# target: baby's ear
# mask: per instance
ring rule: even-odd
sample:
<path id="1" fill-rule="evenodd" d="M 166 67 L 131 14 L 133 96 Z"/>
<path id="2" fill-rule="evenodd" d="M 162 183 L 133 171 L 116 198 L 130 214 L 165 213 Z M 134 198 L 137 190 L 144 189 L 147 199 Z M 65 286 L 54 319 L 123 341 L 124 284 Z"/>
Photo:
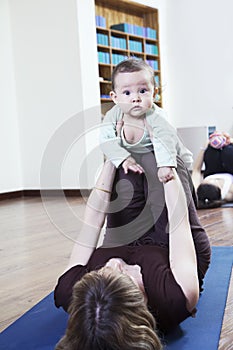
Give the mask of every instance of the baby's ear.
<path id="1" fill-rule="evenodd" d="M 111 91 L 110 94 L 110 96 L 112 100 L 116 105 L 117 103 L 117 96 L 115 92 L 113 91 Z"/>

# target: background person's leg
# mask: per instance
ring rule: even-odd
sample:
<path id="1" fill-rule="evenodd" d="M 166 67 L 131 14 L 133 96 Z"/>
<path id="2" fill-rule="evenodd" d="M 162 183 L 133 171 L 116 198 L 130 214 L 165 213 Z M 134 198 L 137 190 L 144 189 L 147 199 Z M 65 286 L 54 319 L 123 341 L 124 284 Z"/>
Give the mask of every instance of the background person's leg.
<path id="1" fill-rule="evenodd" d="M 224 172 L 228 173 L 233 174 L 233 144 L 231 144 L 229 145 L 224 147 L 221 152 L 221 157 L 222 163 L 224 170 Z"/>
<path id="2" fill-rule="evenodd" d="M 212 147 L 209 145 L 205 151 L 204 156 L 205 169 L 204 172 L 204 177 L 206 177 L 206 176 L 218 173 L 223 173 L 224 171 L 224 169 L 222 163 L 222 154 L 221 156 L 222 150 L 220 149 L 216 149 Z"/>

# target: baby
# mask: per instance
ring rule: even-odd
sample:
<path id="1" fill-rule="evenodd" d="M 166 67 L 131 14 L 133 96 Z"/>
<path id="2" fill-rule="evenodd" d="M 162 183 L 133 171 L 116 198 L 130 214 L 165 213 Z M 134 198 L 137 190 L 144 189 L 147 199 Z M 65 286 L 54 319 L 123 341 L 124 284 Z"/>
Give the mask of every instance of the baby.
<path id="1" fill-rule="evenodd" d="M 126 174 L 129 170 L 140 173 L 145 172 L 141 165 L 136 162 L 130 153 L 144 153 L 153 151 L 157 163 L 159 180 L 164 183 L 168 182 L 174 177 L 172 168 L 177 166 L 176 157 L 178 155 L 182 158 L 187 168 L 190 168 L 192 164 L 192 154 L 182 143 L 178 137 L 175 129 L 167 122 L 165 112 L 153 103 L 156 92 L 156 88 L 153 69 L 144 61 L 134 58 L 130 58 L 117 65 L 113 71 L 112 78 L 112 89 L 110 95 L 115 104 L 114 108 L 107 112 L 101 127 L 101 143 L 102 149 L 107 158 L 118 168 L 121 164 Z"/>

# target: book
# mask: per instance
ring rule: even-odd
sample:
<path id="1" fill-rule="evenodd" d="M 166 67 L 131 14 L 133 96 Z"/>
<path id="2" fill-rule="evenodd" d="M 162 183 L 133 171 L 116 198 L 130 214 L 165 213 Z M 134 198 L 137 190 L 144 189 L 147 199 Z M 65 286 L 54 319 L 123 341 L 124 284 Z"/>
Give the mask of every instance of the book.
<path id="1" fill-rule="evenodd" d="M 107 52 L 102 51 L 98 51 L 98 62 L 100 63 L 104 63 L 109 64 L 110 62 L 110 54 Z"/>
<path id="2" fill-rule="evenodd" d="M 107 46 L 109 45 L 108 39 L 108 35 L 100 33 L 97 33 L 97 44 Z"/>
<path id="3" fill-rule="evenodd" d="M 127 33 L 152 39 L 156 40 L 157 36 L 157 32 L 155 29 L 148 27 L 144 27 L 137 25 L 126 23 L 118 23 L 120 24 L 115 24 L 110 27 L 111 29 L 124 32 Z"/>
<path id="4" fill-rule="evenodd" d="M 145 47 L 145 51 L 147 54 L 158 55 L 158 46 L 153 44 L 147 43 L 146 43 Z"/>
<path id="5" fill-rule="evenodd" d="M 101 27 L 106 28 L 106 18 L 102 16 L 95 16 L 96 22 L 96 26 L 97 26 Z"/>
<path id="6" fill-rule="evenodd" d="M 156 60 L 146 60 L 146 61 L 154 70 L 158 70 L 158 61 Z"/>
<path id="7" fill-rule="evenodd" d="M 126 49 L 126 39 L 114 36 L 111 36 L 111 46 L 113 47 L 122 49 Z"/>
<path id="8" fill-rule="evenodd" d="M 129 50 L 132 51 L 138 52 L 142 52 L 142 42 L 134 40 L 129 40 Z"/>

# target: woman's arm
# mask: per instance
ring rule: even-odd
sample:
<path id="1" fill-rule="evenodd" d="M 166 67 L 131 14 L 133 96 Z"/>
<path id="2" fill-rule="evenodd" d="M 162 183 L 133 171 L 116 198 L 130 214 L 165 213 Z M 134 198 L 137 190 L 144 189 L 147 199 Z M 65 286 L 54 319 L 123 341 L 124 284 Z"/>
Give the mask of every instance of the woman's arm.
<path id="1" fill-rule="evenodd" d="M 86 204 L 82 228 L 79 233 L 75 242 L 68 265 L 66 269 L 67 270 L 74 266 L 79 264 L 86 265 L 92 253 L 96 247 L 98 242 L 99 238 L 105 219 L 106 214 L 109 204 L 111 194 L 112 184 L 114 179 L 115 171 L 115 167 L 110 161 L 106 161 L 100 174 L 95 186 L 90 195 Z"/>
<path id="2" fill-rule="evenodd" d="M 164 184 L 165 198 L 168 211 L 169 225 L 169 254 L 170 266 L 175 279 L 182 289 L 187 301 L 187 307 L 188 311 L 192 312 L 196 305 L 199 297 L 199 288 L 196 253 L 189 222 L 188 209 L 185 194 L 180 180 L 175 170 L 173 168 L 175 179 Z"/>

